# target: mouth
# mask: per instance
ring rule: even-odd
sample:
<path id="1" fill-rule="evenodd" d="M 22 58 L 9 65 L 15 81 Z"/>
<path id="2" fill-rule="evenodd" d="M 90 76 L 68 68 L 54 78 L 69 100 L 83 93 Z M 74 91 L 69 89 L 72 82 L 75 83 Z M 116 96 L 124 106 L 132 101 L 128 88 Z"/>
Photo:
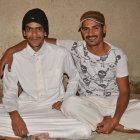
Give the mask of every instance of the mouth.
<path id="1" fill-rule="evenodd" d="M 41 39 L 39 38 L 30 38 L 29 41 L 34 44 L 37 44 L 41 42 Z"/>
<path id="2" fill-rule="evenodd" d="M 94 41 L 97 37 L 98 36 L 88 36 L 85 38 L 91 41 Z"/>
<path id="3" fill-rule="evenodd" d="M 41 42 L 41 39 L 39 38 L 30 38 L 28 41 L 30 45 L 34 46 L 38 46 Z"/>
<path id="4" fill-rule="evenodd" d="M 37 41 L 41 39 L 39 38 L 30 38 L 30 40 L 35 41 Z"/>

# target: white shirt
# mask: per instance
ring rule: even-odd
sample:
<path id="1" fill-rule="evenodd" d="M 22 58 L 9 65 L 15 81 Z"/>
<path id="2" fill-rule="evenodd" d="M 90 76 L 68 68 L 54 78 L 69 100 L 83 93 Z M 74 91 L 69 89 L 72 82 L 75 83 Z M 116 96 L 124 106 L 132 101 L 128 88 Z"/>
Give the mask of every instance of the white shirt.
<path id="1" fill-rule="evenodd" d="M 44 41 L 44 43 L 40 50 L 36 52 L 28 45 L 26 48 L 21 51 L 14 54 L 13 63 L 12 65 L 11 72 L 8 72 L 7 67 L 7 65 L 5 69 L 3 81 L 3 86 L 4 84 L 3 91 L 4 95 L 3 102 L 5 108 L 7 112 L 12 112 L 10 111 L 18 110 L 18 104 L 19 100 L 25 102 L 34 102 L 39 100 L 41 101 L 46 100 L 46 102 L 48 102 L 53 103 L 66 97 L 75 94 L 77 90 L 78 80 L 79 82 L 79 76 L 77 71 L 74 65 L 72 58 L 70 54 L 65 48 L 46 43 Z M 64 72 L 65 73 L 67 73 L 69 77 L 69 84 L 68 84 L 66 93 L 65 93 L 62 81 Z M 18 97 L 18 88 L 17 83 L 19 82 L 23 89 L 23 90 L 22 94 Z"/>
<path id="2" fill-rule="evenodd" d="M 110 47 L 109 51 L 106 55 L 102 56 L 97 56 L 91 53 L 87 50 L 86 43 L 85 41 L 62 40 L 61 40 L 57 40 L 57 45 L 65 47 L 70 51 L 80 76 L 80 80 L 78 88 L 78 91 L 81 96 L 101 96 L 105 97 L 112 96 L 117 96 L 119 95 L 119 91 L 118 86 L 115 78 L 119 78 L 123 77 L 128 76 L 127 59 L 126 55 L 125 55 L 121 49 L 112 45 L 108 43 L 107 43 Z"/>

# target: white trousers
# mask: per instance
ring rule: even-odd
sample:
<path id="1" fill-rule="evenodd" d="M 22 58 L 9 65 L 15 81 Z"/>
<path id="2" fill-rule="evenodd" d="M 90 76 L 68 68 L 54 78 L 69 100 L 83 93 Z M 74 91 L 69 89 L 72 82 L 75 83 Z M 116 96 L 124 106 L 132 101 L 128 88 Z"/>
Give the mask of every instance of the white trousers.
<path id="1" fill-rule="evenodd" d="M 25 122 L 29 132 L 29 135 L 31 135 L 39 133 L 48 132 L 50 137 L 55 138 L 59 138 L 78 139 L 82 139 L 87 138 L 91 135 L 91 131 L 90 127 L 81 122 L 76 120 L 77 119 L 70 119 L 65 117 L 62 113 L 63 112 L 53 109 L 52 108 L 52 104 L 50 105 L 51 104 L 27 103 L 20 103 L 19 112 Z M 9 114 L 5 113 L 2 104 L 0 104 L 0 136 L 16 137 L 13 132 L 11 124 L 11 120 L 9 116 Z"/>
<path id="2" fill-rule="evenodd" d="M 90 126 L 90 127 L 94 132 L 96 129 L 97 122 L 98 123 L 102 121 L 104 116 L 113 116 L 115 112 L 116 107 L 117 97 L 116 96 L 104 98 L 105 97 L 93 96 L 81 96 L 83 97 L 75 96 L 71 96 L 64 101 L 62 106 L 61 109 L 62 111 L 65 115 L 66 116 L 70 118 L 74 118 L 83 122 Z M 140 130 L 140 100 L 139 100 L 134 99 L 129 101 L 129 104 L 120 121 L 120 125 L 121 123 L 125 128 L 130 129 L 135 129 Z"/>

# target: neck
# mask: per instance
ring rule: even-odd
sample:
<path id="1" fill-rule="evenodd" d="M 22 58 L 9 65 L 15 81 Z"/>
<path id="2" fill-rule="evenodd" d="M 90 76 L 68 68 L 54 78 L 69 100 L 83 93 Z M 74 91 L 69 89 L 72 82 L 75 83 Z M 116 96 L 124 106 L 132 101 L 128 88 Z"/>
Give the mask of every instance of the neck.
<path id="1" fill-rule="evenodd" d="M 29 46 L 36 52 L 40 50 L 42 48 L 44 41 L 42 42 L 41 43 L 37 45 L 33 45 L 28 42 Z"/>
<path id="2" fill-rule="evenodd" d="M 40 47 L 33 47 L 32 49 L 36 52 L 40 50 L 42 46 L 38 46 Z"/>
<path id="3" fill-rule="evenodd" d="M 110 50 L 110 46 L 104 42 L 101 42 L 101 43 L 95 46 L 87 46 L 88 51 L 92 53 L 93 54 L 97 55 L 98 56 L 102 56 L 106 55 L 109 50 Z"/>

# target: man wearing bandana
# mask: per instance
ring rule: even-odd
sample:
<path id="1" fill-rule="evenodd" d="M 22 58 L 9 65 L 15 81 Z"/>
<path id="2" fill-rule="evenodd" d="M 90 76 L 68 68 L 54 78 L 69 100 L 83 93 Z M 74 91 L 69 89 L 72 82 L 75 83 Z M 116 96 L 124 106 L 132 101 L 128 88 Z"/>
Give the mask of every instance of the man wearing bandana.
<path id="1" fill-rule="evenodd" d="M 127 65 L 127 58 L 123 51 L 119 48 L 109 43 L 104 41 L 104 37 L 106 36 L 107 28 L 106 29 L 105 19 L 103 14 L 97 11 L 88 11 L 83 14 L 80 19 L 79 32 L 81 32 L 82 37 L 84 41 L 63 40 L 49 39 L 45 39 L 57 45 L 66 47 L 70 51 L 73 58 L 75 64 L 80 76 L 80 80 L 78 86 L 78 92 L 79 96 L 71 96 L 64 101 L 61 107 L 62 112 L 68 117 L 75 118 L 80 121 L 86 123 L 90 127 L 92 131 L 95 131 L 99 133 L 103 133 L 107 134 L 112 132 L 114 130 L 131 133 L 140 132 L 139 118 L 140 114 L 140 100 L 129 100 L 130 93 L 129 84 L 129 77 Z M 1 65 L 1 72 L 3 67 L 7 63 L 9 63 L 7 54 L 11 54 L 25 47 L 26 41 L 24 41 L 16 46 L 11 50 L 7 51 L 3 57 Z"/>

